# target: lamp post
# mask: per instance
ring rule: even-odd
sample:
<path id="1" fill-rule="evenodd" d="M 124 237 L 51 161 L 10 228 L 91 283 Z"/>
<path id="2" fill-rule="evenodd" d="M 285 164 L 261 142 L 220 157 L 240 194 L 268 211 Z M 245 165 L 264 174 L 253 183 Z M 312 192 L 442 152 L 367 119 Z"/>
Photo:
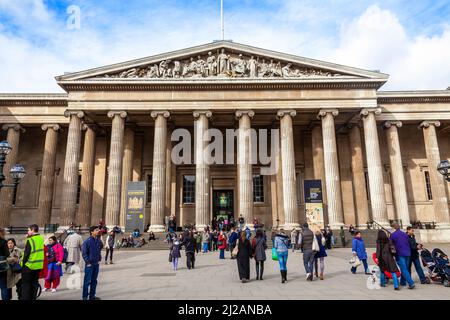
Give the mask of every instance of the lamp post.
<path id="1" fill-rule="evenodd" d="M 12 149 L 11 145 L 6 141 L 2 141 L 0 144 L 0 191 L 4 187 L 16 189 L 21 180 L 25 176 L 26 172 L 23 166 L 19 164 L 14 165 L 10 170 L 10 174 L 12 178 L 13 182 L 12 184 L 3 184 L 6 178 L 3 172 L 6 161 L 6 157 Z"/>
<path id="2" fill-rule="evenodd" d="M 447 160 L 441 160 L 437 167 L 438 172 L 443 175 L 446 181 L 449 182 L 450 182 L 450 162 Z"/>

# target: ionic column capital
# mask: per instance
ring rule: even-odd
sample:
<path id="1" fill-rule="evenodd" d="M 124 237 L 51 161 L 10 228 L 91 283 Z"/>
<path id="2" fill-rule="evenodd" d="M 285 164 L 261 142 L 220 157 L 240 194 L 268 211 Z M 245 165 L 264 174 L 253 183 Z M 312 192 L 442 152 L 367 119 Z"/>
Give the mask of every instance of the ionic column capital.
<path id="1" fill-rule="evenodd" d="M 2 130 L 8 131 L 6 130 L 12 129 L 16 131 L 21 131 L 23 134 L 25 131 L 25 130 L 20 124 L 16 124 L 12 123 L 13 124 L 5 124 L 2 126 Z"/>
<path id="2" fill-rule="evenodd" d="M 382 125 L 383 128 L 388 129 L 392 127 L 393 126 L 398 127 L 396 128 L 401 128 L 402 126 L 402 122 L 400 121 L 385 121 Z"/>
<path id="3" fill-rule="evenodd" d="M 423 121 L 423 123 L 422 121 L 418 127 L 418 129 L 429 128 L 431 126 L 439 127 L 441 126 L 441 122 L 439 121 Z"/>
<path id="4" fill-rule="evenodd" d="M 123 119 L 125 119 L 127 116 L 127 112 L 125 111 L 109 111 L 107 114 L 108 117 L 110 118 L 114 118 L 115 116 L 119 116 Z"/>
<path id="5" fill-rule="evenodd" d="M 195 110 L 197 111 L 193 111 L 193 117 L 196 119 L 200 117 L 200 115 L 204 115 L 208 118 L 211 118 L 212 116 L 212 112 L 208 110 Z"/>
<path id="6" fill-rule="evenodd" d="M 295 117 L 297 113 L 296 110 L 292 109 L 282 109 L 277 111 L 277 118 L 280 119 L 287 115 L 292 116 L 290 117 Z"/>
<path id="7" fill-rule="evenodd" d="M 363 118 L 367 116 L 371 113 L 374 113 L 376 115 L 380 115 L 382 113 L 382 109 L 380 108 L 365 108 L 360 111 L 360 117 Z"/>
<path id="8" fill-rule="evenodd" d="M 151 112 L 151 116 L 154 120 L 155 119 L 159 116 L 161 115 L 162 116 L 165 118 L 169 118 L 170 116 L 170 112 L 166 110 L 156 110 Z"/>
<path id="9" fill-rule="evenodd" d="M 235 113 L 236 119 L 240 119 L 243 115 L 247 115 L 251 118 L 253 118 L 255 113 L 254 112 L 253 110 L 237 110 Z"/>
<path id="10" fill-rule="evenodd" d="M 82 126 L 82 130 L 87 130 L 88 128 L 95 132 L 95 133 L 99 133 L 101 130 L 99 126 L 95 124 L 91 123 L 83 123 Z"/>
<path id="11" fill-rule="evenodd" d="M 81 119 L 84 118 L 85 115 L 83 111 L 79 110 L 65 110 L 64 115 L 66 117 L 72 117 L 70 116 L 74 115 Z"/>
<path id="12" fill-rule="evenodd" d="M 53 129 L 55 131 L 59 131 L 61 128 L 59 124 L 43 124 L 41 127 L 41 128 L 43 131 L 47 131 L 49 129 Z"/>
<path id="13" fill-rule="evenodd" d="M 329 113 L 334 117 L 338 116 L 339 112 L 339 110 L 337 109 L 321 109 L 318 114 L 317 117 L 318 119 L 322 119 L 324 117 Z"/>
<path id="14" fill-rule="evenodd" d="M 356 122 L 347 123 L 346 126 L 348 129 L 352 129 L 352 128 L 356 127 L 361 129 L 362 127 L 362 125 L 360 121 Z"/>

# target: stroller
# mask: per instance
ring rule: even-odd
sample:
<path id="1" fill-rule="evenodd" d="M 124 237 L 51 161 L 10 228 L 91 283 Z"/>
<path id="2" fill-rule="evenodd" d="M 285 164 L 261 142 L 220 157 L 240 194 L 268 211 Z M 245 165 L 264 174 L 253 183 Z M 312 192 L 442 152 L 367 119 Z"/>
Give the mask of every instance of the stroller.
<path id="1" fill-rule="evenodd" d="M 441 249 L 436 248 L 430 253 L 428 249 L 423 249 L 420 255 L 423 266 L 427 269 L 427 278 L 431 279 L 434 282 L 442 283 L 446 287 L 450 287 L 450 263 L 448 257 Z"/>

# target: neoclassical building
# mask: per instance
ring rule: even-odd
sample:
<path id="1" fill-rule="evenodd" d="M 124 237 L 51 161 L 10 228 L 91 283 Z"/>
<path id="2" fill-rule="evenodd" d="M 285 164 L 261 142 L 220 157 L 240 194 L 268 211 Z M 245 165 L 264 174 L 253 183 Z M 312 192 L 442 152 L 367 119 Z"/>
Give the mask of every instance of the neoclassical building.
<path id="1" fill-rule="evenodd" d="M 0 94 L 0 120 L 3 138 L 9 141 L 14 150 L 7 158 L 6 169 L 17 162 L 25 166 L 27 174 L 16 191 L 3 189 L 1 193 L 0 226 L 23 226 L 36 222 L 41 226 L 51 223 L 67 226 L 71 222 L 87 226 L 104 219 L 107 225 L 125 225 L 125 189 L 128 181 L 145 181 L 147 188 L 145 218 L 153 230 L 160 231 L 166 215 L 175 215 L 180 224 L 206 225 L 217 215 L 243 215 L 248 223 L 256 217 L 267 226 L 292 228 L 305 220 L 304 180 L 321 179 L 323 188 L 325 222 L 333 228 L 351 224 L 362 227 L 371 219 L 386 226 L 390 220 L 400 219 L 405 226 L 413 221 L 435 222 L 440 230 L 450 227 L 449 202 L 449 186 L 435 168 L 441 159 L 450 159 L 450 90 L 388 92 L 379 90 L 388 80 L 388 75 L 375 71 L 369 71 L 262 49 L 226 41 L 220 41 L 204 45 L 56 77 L 56 82 L 67 92 L 63 94 Z M 233 157 L 245 160 L 238 163 L 210 164 L 198 159 L 205 142 L 199 138 L 210 127 L 224 132 L 228 129 L 280 129 L 280 144 L 274 155 L 279 167 L 273 175 L 260 175 L 260 162 L 252 163 L 244 156 L 251 147 L 251 141 L 238 136 Z M 181 128 L 192 134 L 192 163 L 175 164 L 171 160 L 171 150 L 176 144 L 171 133 Z"/>

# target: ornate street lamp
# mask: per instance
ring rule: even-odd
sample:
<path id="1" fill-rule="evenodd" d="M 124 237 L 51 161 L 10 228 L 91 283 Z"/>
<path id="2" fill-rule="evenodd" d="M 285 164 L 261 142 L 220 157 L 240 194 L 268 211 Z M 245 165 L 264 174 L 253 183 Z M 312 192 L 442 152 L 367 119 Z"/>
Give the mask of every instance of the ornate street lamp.
<path id="1" fill-rule="evenodd" d="M 443 175 L 447 182 L 450 182 L 450 162 L 447 160 L 443 160 L 438 164 L 437 168 L 438 172 Z"/>
<path id="2" fill-rule="evenodd" d="M 23 178 L 25 176 L 26 172 L 23 166 L 19 164 L 14 165 L 10 170 L 10 174 L 13 180 L 13 184 L 3 184 L 6 178 L 4 174 L 3 175 L 4 166 L 6 162 L 6 157 L 12 149 L 11 145 L 6 141 L 2 141 L 0 144 L 0 191 L 4 187 L 16 189 L 18 185 Z"/>

